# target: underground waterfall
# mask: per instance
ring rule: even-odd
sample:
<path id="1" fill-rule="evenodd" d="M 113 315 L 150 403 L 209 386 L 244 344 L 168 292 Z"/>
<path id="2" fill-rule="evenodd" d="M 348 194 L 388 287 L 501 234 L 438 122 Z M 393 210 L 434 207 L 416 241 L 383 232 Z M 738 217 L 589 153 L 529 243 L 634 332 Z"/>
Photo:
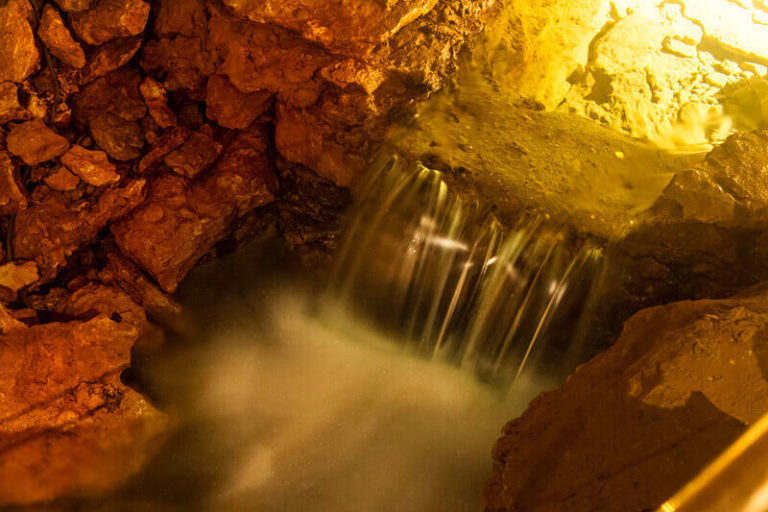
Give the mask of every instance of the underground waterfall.
<path id="1" fill-rule="evenodd" d="M 454 194 L 436 171 L 406 165 L 398 155 L 379 157 L 370 181 L 342 231 L 343 245 L 328 279 L 304 279 L 283 262 L 275 242 L 263 242 L 195 270 L 178 294 L 187 314 L 170 349 L 139 363 L 131 377 L 159 403 L 177 409 L 178 433 L 153 466 L 124 491 L 102 503 L 80 506 L 135 507 L 153 510 L 190 506 L 206 510 L 268 510 L 473 511 L 481 507 L 484 487 L 490 475 L 488 448 L 505 418 L 518 415 L 533 396 L 556 385 L 592 351 L 577 330 L 594 295 L 602 258 L 600 248 L 570 240 L 565 232 L 536 217 L 506 230 L 485 209 Z M 272 268 L 271 278 L 253 269 Z"/>
<path id="2" fill-rule="evenodd" d="M 647 511 L 765 511 L 768 473 L 760 471 L 768 446 L 768 122 L 768 4 L 765 0 L 178 0 L 0 0 L 0 509 L 18 512 L 329 510 L 538 512 Z"/>

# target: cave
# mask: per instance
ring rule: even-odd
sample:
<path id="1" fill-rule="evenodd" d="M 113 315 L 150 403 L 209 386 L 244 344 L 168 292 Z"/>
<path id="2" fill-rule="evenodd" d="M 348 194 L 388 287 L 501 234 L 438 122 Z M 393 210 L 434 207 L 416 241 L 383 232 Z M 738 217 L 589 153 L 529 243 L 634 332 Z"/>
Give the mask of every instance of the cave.
<path id="1" fill-rule="evenodd" d="M 473 511 L 768 511 L 768 103 L 768 0 L 0 0 L 0 509 L 11 511 Z"/>

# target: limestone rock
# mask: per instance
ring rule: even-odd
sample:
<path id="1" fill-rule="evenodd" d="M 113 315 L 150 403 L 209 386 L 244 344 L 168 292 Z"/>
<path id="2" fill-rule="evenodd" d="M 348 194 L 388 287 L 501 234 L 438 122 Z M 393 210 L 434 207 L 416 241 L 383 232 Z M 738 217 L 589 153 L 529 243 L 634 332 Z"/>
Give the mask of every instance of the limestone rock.
<path id="1" fill-rule="evenodd" d="M 64 166 L 59 166 L 55 171 L 44 179 L 45 182 L 51 189 L 59 191 L 70 191 L 76 189 L 81 180 Z"/>
<path id="2" fill-rule="evenodd" d="M 9 152 L 19 157 L 28 165 L 34 165 L 48 161 L 61 155 L 69 148 L 69 141 L 48 128 L 42 120 L 36 119 L 18 124 L 12 127 L 7 137 L 7 147 Z"/>
<path id="3" fill-rule="evenodd" d="M 13 329 L 3 338 L 3 350 L 0 354 L 0 390 L 5 400 L 0 418 L 0 502 L 4 504 L 45 501 L 62 496 L 78 496 L 106 491 L 135 473 L 153 452 L 160 435 L 168 421 L 140 395 L 120 382 L 120 374 L 129 364 L 131 347 L 139 331 L 126 322 L 116 322 L 102 315 L 86 322 L 56 323 Z"/>
<path id="4" fill-rule="evenodd" d="M 705 33 L 724 47 L 733 52 L 749 58 L 764 58 L 768 53 L 768 40 L 764 34 L 765 27 L 753 20 L 753 12 L 728 2 L 723 2 L 716 0 L 697 0 L 686 2 L 685 16 L 705 28 Z"/>
<path id="5" fill-rule="evenodd" d="M 10 121 L 25 120 L 29 119 L 29 112 L 19 103 L 18 90 L 17 86 L 11 82 L 0 83 L 0 126 Z"/>
<path id="6" fill-rule="evenodd" d="M 328 258 L 336 247 L 341 224 L 342 215 L 353 201 L 349 190 L 335 186 L 332 181 L 322 178 L 305 166 L 288 162 L 279 158 L 277 164 L 280 173 L 281 193 L 276 205 L 279 216 L 278 226 L 282 236 L 291 249 L 298 252 L 306 259 Z"/>
<path id="7" fill-rule="evenodd" d="M 213 139 L 209 125 L 204 127 L 192 134 L 178 147 L 165 156 L 163 160 L 165 164 L 178 174 L 193 178 L 213 164 L 219 156 L 223 146 Z"/>
<path id="8" fill-rule="evenodd" d="M 149 113 L 160 128 L 166 128 L 177 125 L 176 115 L 169 109 L 167 102 L 168 102 L 167 93 L 161 84 L 154 80 L 147 77 L 142 82 L 140 86 L 140 90 L 148 109 Z"/>
<path id="9" fill-rule="evenodd" d="M 92 45 L 99 45 L 120 37 L 134 36 L 142 33 L 149 17 L 150 5 L 142 0 L 100 0 L 93 8 L 84 12 L 73 13 L 71 16 L 73 29 L 81 40 Z"/>
<path id="10" fill-rule="evenodd" d="M 28 261 L 26 262 L 13 262 L 0 265 L 0 300 L 6 302 L 11 302 L 16 299 L 18 291 L 27 286 L 36 282 L 39 278 L 36 262 Z"/>
<path id="11" fill-rule="evenodd" d="M 109 161 L 106 154 L 102 151 L 94 151 L 88 150 L 78 145 L 73 145 L 61 158 L 61 162 L 71 171 L 78 176 L 84 181 L 92 185 L 99 187 L 120 181 L 120 175 L 116 172 L 117 166 Z"/>
<path id="12" fill-rule="evenodd" d="M 10 0 L 0 5 L 0 82 L 9 81 L 21 83 L 32 73 L 38 69 L 40 61 L 40 56 L 35 41 L 30 21 L 33 15 L 32 8 L 27 0 Z"/>
<path id="13" fill-rule="evenodd" d="M 250 93 L 243 93 L 231 84 L 227 78 L 221 75 L 215 75 L 209 78 L 206 88 L 206 115 L 217 122 L 221 126 L 232 129 L 245 129 L 257 118 L 269 108 L 272 95 L 266 91 L 257 91 Z"/>
<path id="14" fill-rule="evenodd" d="M 60 267 L 65 265 L 68 257 L 83 245 L 93 240 L 101 229 L 124 216 L 144 200 L 144 180 L 133 180 L 120 187 L 108 188 L 99 197 L 76 200 L 68 199 L 64 194 L 39 186 L 33 193 L 32 206 L 17 215 L 15 221 L 13 242 L 16 258 L 33 260 L 38 264 L 42 278 L 46 279 L 56 275 Z"/>
<path id="15" fill-rule="evenodd" d="M 27 204 L 27 199 L 19 179 L 18 172 L 12 161 L 9 154 L 4 151 L 0 151 L 0 215 L 7 215 L 16 213 L 26 208 Z"/>
<path id="16" fill-rule="evenodd" d="M 580 367 L 561 389 L 539 395 L 520 418 L 509 423 L 494 448 L 495 473 L 487 492 L 487 511 L 602 510 L 654 510 L 732 442 L 741 432 L 768 410 L 768 380 L 764 372 L 768 355 L 768 291 L 764 286 L 746 294 L 720 301 L 707 300 L 675 303 L 645 310 L 630 318 L 617 342 L 607 351 Z"/>
<path id="17" fill-rule="evenodd" d="M 267 144 L 263 127 L 258 127 L 240 133 L 224 153 L 215 166 L 195 182 L 176 176 L 162 176 L 153 182 L 148 200 L 127 219 L 113 225 L 111 229 L 122 252 L 136 262 L 156 280 L 164 291 L 173 292 L 180 281 L 202 256 L 218 241 L 226 235 L 228 227 L 236 217 L 273 200 L 277 185 L 271 166 L 266 156 Z"/>
<path id="18" fill-rule="evenodd" d="M 81 68 L 86 64 L 85 54 L 79 43 L 75 41 L 63 21 L 57 10 L 51 4 L 46 4 L 43 11 L 38 30 L 38 35 L 43 42 L 48 48 L 51 54 L 59 59 L 64 63 L 75 68 Z"/>

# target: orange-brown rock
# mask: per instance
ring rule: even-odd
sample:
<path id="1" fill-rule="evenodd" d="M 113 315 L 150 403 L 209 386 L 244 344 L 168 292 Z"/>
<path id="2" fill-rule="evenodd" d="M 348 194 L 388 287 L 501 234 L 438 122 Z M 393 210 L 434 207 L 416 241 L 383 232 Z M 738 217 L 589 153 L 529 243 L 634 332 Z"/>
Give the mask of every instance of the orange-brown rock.
<path id="1" fill-rule="evenodd" d="M 750 425 L 768 411 L 768 379 L 764 370 L 768 361 L 768 289 L 764 286 L 726 300 L 685 301 L 644 310 L 631 317 L 615 345 L 576 370 L 561 389 L 539 395 L 520 418 L 509 423 L 494 448 L 495 472 L 487 493 L 487 511 L 534 511 L 653 510 L 685 484 Z"/>
<path id="2" fill-rule="evenodd" d="M 7 215 L 16 213 L 26 208 L 27 204 L 27 199 L 19 179 L 18 170 L 12 161 L 8 153 L 0 150 L 0 215 Z"/>
<path id="3" fill-rule="evenodd" d="M 142 158 L 137 167 L 137 173 L 142 174 L 158 162 L 162 161 L 166 156 L 182 144 L 191 136 L 192 132 L 186 128 L 180 127 L 169 130 L 152 143 L 152 148 Z"/>
<path id="4" fill-rule="evenodd" d="M 34 34 L 30 22 L 33 16 L 32 7 L 27 0 L 9 0 L 0 4 L 0 82 L 8 81 L 17 82 L 22 82 L 39 67 L 40 57 L 35 41 Z"/>
<path id="5" fill-rule="evenodd" d="M 274 200 L 279 187 L 271 159 L 267 156 L 270 144 L 268 126 L 257 124 L 239 132 L 234 141 L 230 144 L 212 169 L 203 174 L 192 191 L 194 201 L 198 206 L 198 210 L 209 215 L 214 214 L 213 205 L 223 205 L 224 209 L 233 208 L 238 216 Z"/>
<path id="6" fill-rule="evenodd" d="M 27 286 L 36 282 L 39 278 L 37 266 L 35 262 L 31 261 L 21 262 L 16 261 L 0 265 L 0 300 L 6 302 L 11 302 L 16 299 L 18 291 Z"/>
<path id="7" fill-rule="evenodd" d="M 142 82 L 140 86 L 140 90 L 150 114 L 160 128 L 167 128 L 178 125 L 176 115 L 172 112 L 168 106 L 167 92 L 159 82 L 147 77 Z"/>
<path id="8" fill-rule="evenodd" d="M 8 334 L 11 331 L 17 329 L 25 328 L 27 326 L 15 317 L 4 305 L 0 303 L 0 335 Z"/>
<path id="9" fill-rule="evenodd" d="M 64 63 L 75 68 L 81 68 L 86 64 L 85 54 L 81 46 L 72 36 L 69 30 L 65 25 L 58 11 L 50 4 L 45 4 L 38 29 L 38 35 L 52 55 L 56 57 Z"/>
<path id="10" fill-rule="evenodd" d="M 94 151 L 86 149 L 78 145 L 73 145 L 65 154 L 61 156 L 61 162 L 71 171 L 85 182 L 98 187 L 114 183 L 120 180 L 120 175 L 116 172 L 117 166 L 108 160 L 106 153 L 102 151 Z"/>
<path id="11" fill-rule="evenodd" d="M 116 70 L 129 62 L 141 47 L 141 36 L 116 39 L 96 47 L 90 47 L 86 52 L 86 63 L 82 73 L 81 83 L 85 84 Z"/>
<path id="12" fill-rule="evenodd" d="M 192 178 L 212 165 L 221 153 L 222 145 L 213 139 L 209 126 L 205 126 L 188 137 L 182 145 L 168 154 L 164 159 L 165 164 L 179 174 Z"/>
<path id="13" fill-rule="evenodd" d="M 102 228 L 124 216 L 144 200 L 144 180 L 133 180 L 120 187 L 108 188 L 99 196 L 75 200 L 68 199 L 64 193 L 51 190 L 44 186 L 39 186 L 32 194 L 32 206 L 15 217 L 13 244 L 16 258 L 37 261 L 43 279 L 53 277 L 66 262 L 68 257 L 83 245 L 93 240 Z"/>
<path id="14" fill-rule="evenodd" d="M 768 279 L 768 266 L 763 256 L 768 250 L 767 240 L 762 235 L 768 227 L 768 130 L 757 130 L 750 133 L 735 133 L 709 154 L 704 161 L 692 168 L 676 173 L 654 205 L 638 221 L 619 246 L 626 254 L 631 274 L 642 277 L 628 283 L 631 293 L 649 295 L 638 287 L 668 297 L 701 297 L 726 296 L 746 285 L 751 285 Z"/>
<path id="15" fill-rule="evenodd" d="M 288 30 L 252 22 L 246 19 L 232 16 L 221 10 L 213 8 L 209 24 L 208 46 L 216 51 L 222 60 L 219 72 L 227 76 L 233 85 L 242 92 L 269 91 L 275 93 L 280 101 L 302 107 L 312 105 L 319 97 L 324 83 L 317 78 L 319 70 L 339 60 L 336 56 L 332 55 Z"/>
<path id="16" fill-rule="evenodd" d="M 120 37 L 134 36 L 142 33 L 149 17 L 150 5 L 142 0 L 100 0 L 93 8 L 84 12 L 73 13 L 71 16 L 73 29 L 79 38 L 86 43 L 93 45 L 99 45 Z"/>
<path id="17" fill-rule="evenodd" d="M 243 93 L 231 84 L 227 78 L 221 75 L 214 75 L 209 78 L 206 88 L 206 115 L 215 121 L 221 126 L 233 129 L 244 129 L 269 108 L 271 102 L 272 94 L 267 91 L 257 91 L 250 93 Z"/>
<path id="18" fill-rule="evenodd" d="M 135 121 L 144 117 L 147 111 L 139 88 L 142 78 L 140 73 L 135 69 L 127 67 L 116 70 L 96 79 L 88 84 L 73 96 L 73 112 L 80 122 L 87 125 L 94 118 L 107 113 L 111 113 L 126 121 Z"/>
<path id="19" fill-rule="evenodd" d="M 8 152 L 19 157 L 28 165 L 35 165 L 55 158 L 63 154 L 69 147 L 69 141 L 48 128 L 42 120 L 34 119 L 16 125 L 11 128 L 6 140 Z"/>
<path id="20" fill-rule="evenodd" d="M 126 161 L 141 157 L 145 142 L 140 125 L 135 121 L 128 121 L 111 112 L 103 112 L 92 117 L 90 121 L 90 132 L 97 145 L 111 157 L 119 161 Z"/>
<path id="21" fill-rule="evenodd" d="M 211 216 L 198 212 L 189 197 L 193 185 L 184 178 L 172 175 L 159 178 L 152 183 L 148 199 L 127 219 L 112 225 L 111 230 L 120 249 L 151 275 L 166 292 L 173 292 L 181 280 L 214 243 L 222 237 L 234 216 L 231 210 L 224 210 L 221 205 L 211 205 L 211 209 L 218 209 L 219 213 L 214 211 Z"/>
<path id="22" fill-rule="evenodd" d="M 158 78 L 162 77 L 162 82 L 165 88 L 171 91 L 180 90 L 198 90 L 204 86 L 206 77 L 215 71 L 217 60 L 215 53 L 210 52 L 206 45 L 206 41 L 199 37 L 189 37 L 181 35 L 175 35 L 148 42 L 142 49 L 142 67 L 149 73 Z"/>
<path id="23" fill-rule="evenodd" d="M 213 168 L 194 181 L 175 176 L 163 176 L 154 181 L 148 200 L 128 218 L 112 226 L 112 232 L 122 252 L 136 262 L 153 277 L 165 291 L 172 292 L 180 281 L 203 255 L 218 241 L 226 235 L 229 226 L 236 217 L 273 200 L 277 185 L 271 164 L 267 156 L 267 138 L 263 127 L 255 127 L 240 133 Z"/>
<path id="24" fill-rule="evenodd" d="M 53 190 L 62 191 L 70 191 L 76 189 L 80 182 L 79 178 L 71 172 L 64 166 L 58 166 L 53 173 L 44 178 L 45 183 Z"/>
<path id="25" fill-rule="evenodd" d="M 3 406 L 0 412 L 0 503 L 28 503 L 50 500 L 61 496 L 100 493 L 112 488 L 136 472 L 152 453 L 167 423 L 165 417 L 151 406 L 143 397 L 120 382 L 120 374 L 129 364 L 131 348 L 139 331 L 127 322 L 116 322 L 102 315 L 85 322 L 53 323 L 37 326 L 12 328 L 3 338 L 0 353 L 0 393 L 3 397 Z"/>
<path id="26" fill-rule="evenodd" d="M 65 11 L 72 12 L 84 11 L 85 10 L 90 9 L 97 0 L 55 0 L 61 9 Z"/>
<path id="27" fill-rule="evenodd" d="M 152 316 L 166 319 L 181 312 L 181 306 L 170 297 L 164 293 L 145 276 L 137 265 L 120 254 L 112 252 L 108 254 L 107 263 L 103 270 L 99 272 L 99 279 L 105 284 L 118 286 L 127 293 Z"/>
<path id="28" fill-rule="evenodd" d="M 144 309 L 125 292 L 119 288 L 112 286 L 107 286 L 97 282 L 90 282 L 56 301 L 52 306 L 52 310 L 70 317 L 82 319 L 89 319 L 99 315 L 103 315 L 120 322 L 124 322 L 142 332 L 146 329 L 147 321 Z"/>
<path id="29" fill-rule="evenodd" d="M 25 120 L 29 119 L 29 112 L 19 103 L 18 90 L 17 86 L 11 82 L 0 83 L 0 126 L 10 121 Z"/>
<path id="30" fill-rule="evenodd" d="M 395 0 L 384 3 L 374 0 L 319 0 L 311 2 L 305 2 L 301 0 L 290 0 L 279 2 L 266 2 L 259 0 L 224 0 L 225 4 L 254 21 L 280 25 L 299 33 L 307 39 L 319 43 L 333 50 L 357 53 L 361 53 L 387 40 L 405 26 L 431 11 L 439 0 Z"/>
<path id="31" fill-rule="evenodd" d="M 189 37 L 196 37 L 205 38 L 207 31 L 207 14 L 204 0 L 190 0 L 183 2 L 179 2 L 171 0 L 159 0 L 157 12 L 153 26 L 155 34 L 159 36 L 182 35 Z"/>
<path id="32" fill-rule="evenodd" d="M 73 97 L 73 112 L 80 122 L 89 126 L 91 134 L 97 145 L 112 158 L 121 161 L 125 161 L 140 157 L 145 142 L 140 125 L 136 122 L 146 115 L 147 110 L 139 89 L 141 76 L 135 69 L 121 68 L 91 82 Z"/>
<path id="33" fill-rule="evenodd" d="M 355 183 L 364 165 L 364 156 L 368 150 L 369 142 L 366 134 L 357 128 L 343 124 L 344 128 L 340 130 L 338 125 L 326 121 L 316 112 L 297 109 L 279 104 L 275 134 L 275 145 L 281 155 L 287 159 L 307 166 L 323 177 L 329 179 L 340 186 L 349 187 Z"/>

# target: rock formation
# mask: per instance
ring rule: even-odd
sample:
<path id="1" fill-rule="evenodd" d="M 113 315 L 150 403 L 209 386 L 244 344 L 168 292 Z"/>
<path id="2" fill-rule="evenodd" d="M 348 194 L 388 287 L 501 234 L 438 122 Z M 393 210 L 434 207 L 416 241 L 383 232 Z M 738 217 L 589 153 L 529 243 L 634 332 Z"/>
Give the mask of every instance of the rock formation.
<path id="1" fill-rule="evenodd" d="M 120 382 L 120 374 L 130 363 L 129 350 L 151 323 L 178 314 L 179 306 L 168 296 L 199 261 L 235 247 L 273 225 L 299 253 L 325 254 L 334 247 L 340 212 L 350 201 L 346 187 L 358 179 L 365 158 L 387 122 L 415 99 L 427 97 L 453 69 L 460 49 L 481 29 L 495 2 L 414 0 L 391 2 L 322 0 L 303 10 L 297 2 L 232 2 L 216 0 L 58 0 L 54 3 L 10 0 L 0 5 L 0 246 L 0 503 L 27 503 L 108 490 L 135 472 L 150 455 L 168 420 L 143 397 Z"/>
<path id="2" fill-rule="evenodd" d="M 765 285 L 729 299 L 679 302 L 642 311 L 628 320 L 618 341 L 611 348 L 580 367 L 561 389 L 540 395 L 529 406 L 524 414 L 504 427 L 501 439 L 494 445 L 494 477 L 487 490 L 487 511 L 529 511 L 654 510 L 692 478 L 751 424 L 768 411 L 768 335 L 768 292 Z"/>

